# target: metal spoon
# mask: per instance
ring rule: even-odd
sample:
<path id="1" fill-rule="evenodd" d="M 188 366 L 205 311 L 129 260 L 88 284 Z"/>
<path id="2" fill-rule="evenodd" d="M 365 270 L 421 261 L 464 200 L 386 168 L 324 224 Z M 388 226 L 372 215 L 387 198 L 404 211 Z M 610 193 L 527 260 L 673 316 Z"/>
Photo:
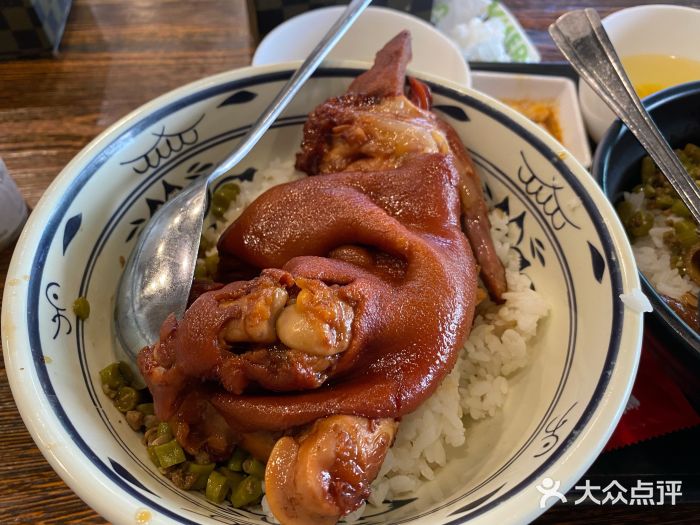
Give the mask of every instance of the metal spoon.
<path id="1" fill-rule="evenodd" d="M 162 206 L 145 226 L 127 262 L 118 287 L 115 308 L 115 328 L 127 360 L 134 362 L 139 350 L 157 340 L 161 324 L 171 312 L 179 318 L 183 315 L 192 282 L 205 213 L 209 187 L 243 160 L 293 98 L 298 91 L 371 0 L 353 0 L 317 46 L 231 153 L 208 177 L 198 180 Z"/>
<path id="2" fill-rule="evenodd" d="M 626 74 L 596 11 L 591 9 L 567 12 L 549 27 L 549 32 L 560 50 L 578 73 L 607 104 L 637 138 L 679 195 L 695 219 L 696 223 L 700 224 L 700 189 L 686 171 L 642 104 Z"/>

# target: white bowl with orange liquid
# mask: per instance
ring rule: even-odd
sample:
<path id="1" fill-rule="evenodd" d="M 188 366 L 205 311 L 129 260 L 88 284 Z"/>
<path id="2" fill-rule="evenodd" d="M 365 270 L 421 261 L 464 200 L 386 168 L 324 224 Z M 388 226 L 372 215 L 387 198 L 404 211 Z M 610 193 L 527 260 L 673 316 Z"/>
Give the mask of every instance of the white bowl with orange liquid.
<path id="1" fill-rule="evenodd" d="M 640 98 L 672 86 L 700 79 L 700 49 L 698 31 L 700 27 L 700 10 L 688 7 L 667 5 L 643 5 L 618 11 L 605 18 L 603 24 Z M 599 142 L 616 117 L 603 101 L 596 95 L 584 81 L 579 81 L 579 100 L 586 127 L 594 141 Z"/>

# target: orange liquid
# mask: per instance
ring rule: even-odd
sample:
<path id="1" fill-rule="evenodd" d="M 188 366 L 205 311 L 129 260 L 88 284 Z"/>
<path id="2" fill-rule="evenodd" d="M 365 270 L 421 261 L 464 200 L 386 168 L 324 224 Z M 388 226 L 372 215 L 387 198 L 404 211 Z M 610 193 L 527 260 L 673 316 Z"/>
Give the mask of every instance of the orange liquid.
<path id="1" fill-rule="evenodd" d="M 651 94 L 666 88 L 690 81 L 700 80 L 700 61 L 674 56 L 650 54 L 641 54 L 622 57 L 622 63 L 639 97 L 643 98 Z"/>

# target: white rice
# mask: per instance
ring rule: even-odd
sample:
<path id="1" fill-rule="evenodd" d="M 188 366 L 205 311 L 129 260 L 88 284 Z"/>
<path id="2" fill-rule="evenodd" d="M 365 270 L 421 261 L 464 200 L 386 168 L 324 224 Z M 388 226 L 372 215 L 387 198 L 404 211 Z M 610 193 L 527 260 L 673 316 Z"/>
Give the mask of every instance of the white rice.
<path id="1" fill-rule="evenodd" d="M 536 334 L 538 322 L 548 314 L 549 307 L 543 298 L 531 288 L 531 280 L 519 271 L 519 255 L 510 248 L 520 234 L 501 210 L 495 209 L 490 214 L 492 234 L 497 252 L 505 266 L 509 292 L 504 294 L 505 302 L 501 305 L 486 301 L 479 306 L 470 335 L 455 367 L 431 397 L 415 412 L 402 419 L 395 443 L 386 458 L 378 476 L 373 484 L 369 504 L 378 505 L 383 501 L 415 491 L 423 481 L 434 479 L 440 468 L 445 465 L 449 448 L 462 446 L 465 442 L 465 430 L 471 421 L 493 416 L 504 404 L 509 390 L 508 377 L 529 363 L 528 343 Z M 260 194 L 273 185 L 302 178 L 304 174 L 294 171 L 291 163 L 274 162 L 263 172 L 257 173 L 253 180 L 240 182 L 241 190 L 237 200 L 227 212 L 223 220 L 213 225 L 206 234 L 213 243 L 230 223 Z M 356 511 L 344 521 L 353 521 L 361 514 Z M 263 509 L 268 509 L 263 497 Z"/>
<path id="2" fill-rule="evenodd" d="M 668 216 L 656 210 L 652 210 L 655 216 L 655 222 L 648 235 L 642 238 L 635 240 L 632 249 L 639 269 L 659 293 L 680 301 L 686 293 L 691 293 L 697 296 L 700 289 L 687 275 L 681 275 L 677 269 L 671 267 L 669 250 L 663 241 L 664 234 L 674 229 L 668 224 L 681 219 L 675 215 Z M 644 197 L 642 193 L 623 193 L 624 199 L 632 204 L 635 209 L 646 209 L 644 202 Z"/>
<path id="3" fill-rule="evenodd" d="M 653 308 L 647 296 L 642 291 L 640 288 L 635 287 L 628 293 L 619 294 L 619 297 L 627 307 L 638 313 L 648 312 L 652 312 Z"/>

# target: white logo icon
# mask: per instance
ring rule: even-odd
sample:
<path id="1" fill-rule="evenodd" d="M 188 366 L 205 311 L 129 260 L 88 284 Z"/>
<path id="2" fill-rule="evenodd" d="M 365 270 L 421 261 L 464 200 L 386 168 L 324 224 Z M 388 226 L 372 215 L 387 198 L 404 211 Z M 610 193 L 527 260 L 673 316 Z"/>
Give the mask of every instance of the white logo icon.
<path id="1" fill-rule="evenodd" d="M 539 505 L 542 509 L 546 507 L 549 498 L 558 498 L 563 504 L 567 501 L 565 496 L 559 491 L 560 481 L 555 481 L 548 477 L 547 477 L 542 480 L 540 485 L 536 486 L 536 488 L 542 495 L 540 499 Z"/>

